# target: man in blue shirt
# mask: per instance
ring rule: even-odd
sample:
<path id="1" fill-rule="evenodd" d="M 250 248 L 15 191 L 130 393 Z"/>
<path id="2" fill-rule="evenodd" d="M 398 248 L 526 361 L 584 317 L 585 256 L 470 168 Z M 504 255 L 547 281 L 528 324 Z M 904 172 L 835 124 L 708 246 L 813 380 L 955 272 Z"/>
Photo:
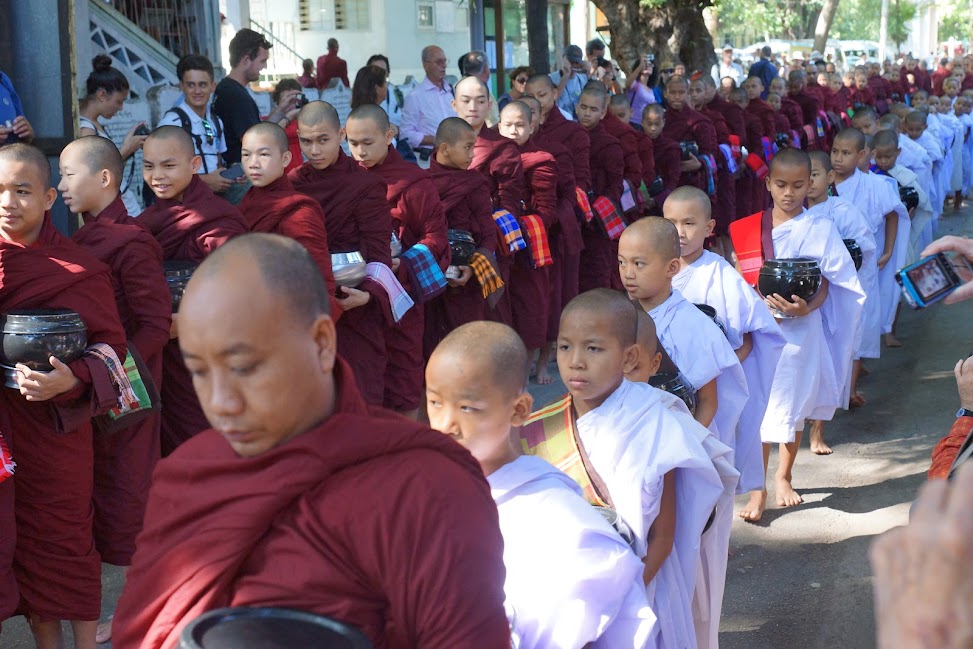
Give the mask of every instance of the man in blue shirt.
<path id="1" fill-rule="evenodd" d="M 34 132 L 24 113 L 21 102 L 11 81 L 5 73 L 0 72 L 0 143 L 6 144 L 20 141 L 28 144 L 34 140 Z"/>
<path id="2" fill-rule="evenodd" d="M 587 73 L 589 69 L 585 63 L 584 55 L 580 47 L 576 45 L 569 45 L 564 52 L 561 69 L 549 75 L 553 82 L 557 85 L 558 91 L 557 105 L 568 119 L 575 119 L 574 111 L 580 97 L 581 93 L 588 81 Z"/>
<path id="3" fill-rule="evenodd" d="M 764 89 L 761 95 L 761 99 L 766 99 L 769 92 L 770 84 L 773 79 L 778 77 L 778 72 L 776 67 L 770 59 L 772 55 L 772 49 L 768 46 L 763 46 L 759 53 L 760 59 L 750 67 L 748 76 L 760 78 L 764 85 Z"/>

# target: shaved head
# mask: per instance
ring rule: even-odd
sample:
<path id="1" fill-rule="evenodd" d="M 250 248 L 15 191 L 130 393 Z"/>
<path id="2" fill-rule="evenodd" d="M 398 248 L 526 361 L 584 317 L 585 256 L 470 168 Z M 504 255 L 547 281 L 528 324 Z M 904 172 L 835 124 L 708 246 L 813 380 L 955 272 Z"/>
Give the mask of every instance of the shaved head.
<path id="1" fill-rule="evenodd" d="M 611 328 L 610 334 L 625 348 L 636 344 L 638 324 L 638 306 L 622 292 L 604 288 L 599 288 L 582 293 L 569 302 L 561 314 L 561 322 L 573 314 L 584 312 L 596 314 L 600 316 L 606 316 Z"/>
<path id="2" fill-rule="evenodd" d="M 308 126 L 315 126 L 324 123 L 336 130 L 340 130 L 341 126 L 339 117 L 337 112 L 333 106 L 326 102 L 317 100 L 307 103 L 300 111 L 297 117 L 298 123 Z"/>
<path id="3" fill-rule="evenodd" d="M 908 113 L 904 119 L 904 123 L 908 125 L 921 125 L 925 126 L 927 123 L 927 114 L 920 110 L 913 110 L 912 112 Z"/>
<path id="4" fill-rule="evenodd" d="M 117 184 L 121 185 L 124 168 L 124 162 L 118 149 L 111 140 L 95 135 L 80 138 L 70 143 L 64 148 L 62 155 L 76 152 L 90 172 L 97 173 L 104 169 L 108 171 Z"/>
<path id="5" fill-rule="evenodd" d="M 642 113 L 642 117 L 643 121 L 646 117 L 650 116 L 660 117 L 664 118 L 665 114 L 665 108 L 661 104 L 657 103 L 653 103 L 648 105 L 643 109 Z"/>
<path id="6" fill-rule="evenodd" d="M 897 115 L 890 112 L 880 118 L 879 123 L 880 127 L 884 129 L 891 129 L 897 132 L 897 131 L 901 130 L 902 124 L 902 119 Z"/>
<path id="7" fill-rule="evenodd" d="M 623 231 L 622 238 L 630 238 L 637 237 L 642 241 L 650 246 L 651 250 L 662 259 L 667 261 L 680 258 L 681 250 L 677 228 L 672 222 L 664 218 L 656 217 L 648 217 L 637 220 Z"/>
<path id="8" fill-rule="evenodd" d="M 443 144 L 453 145 L 457 143 L 463 135 L 475 135 L 474 129 L 464 120 L 458 117 L 448 117 L 442 121 L 437 129 L 434 146 L 437 148 Z"/>
<path id="9" fill-rule="evenodd" d="M 706 220 L 712 219 L 712 204 L 708 195 L 703 191 L 693 186 L 685 185 L 676 188 L 665 201 L 665 206 L 670 203 L 690 202 L 695 204 Z"/>
<path id="10" fill-rule="evenodd" d="M 626 94 L 613 94 L 610 99 L 610 106 L 615 107 L 626 107 L 630 106 L 629 100 Z"/>
<path id="11" fill-rule="evenodd" d="M 386 132 L 390 129 L 390 124 L 387 112 L 379 105 L 370 103 L 366 103 L 354 109 L 347 118 L 349 122 L 353 120 L 363 120 L 367 119 L 373 121 L 381 132 Z"/>
<path id="12" fill-rule="evenodd" d="M 829 173 L 833 170 L 830 155 L 823 151 L 813 151 L 808 153 L 811 160 L 812 164 L 817 164 L 824 169 L 825 173 Z"/>
<path id="13" fill-rule="evenodd" d="M 659 343 L 656 326 L 653 320 L 649 314 L 641 309 L 636 309 L 637 317 L 637 343 L 641 349 L 651 355 L 658 351 Z"/>
<path id="14" fill-rule="evenodd" d="M 190 158 L 196 155 L 192 137 L 185 130 L 178 126 L 168 125 L 157 127 L 146 139 L 144 143 L 149 143 L 155 141 L 166 141 L 176 143 L 180 151 Z"/>
<path id="15" fill-rule="evenodd" d="M 855 128 L 846 128 L 839 132 L 835 138 L 835 141 L 850 144 L 856 151 L 860 151 L 864 149 L 866 145 L 866 139 L 864 133 Z"/>
<path id="16" fill-rule="evenodd" d="M 288 137 L 284 129 L 276 123 L 268 121 L 261 121 L 249 128 L 244 135 L 244 138 L 251 135 L 261 137 L 267 137 L 272 140 L 281 153 L 283 153 L 289 150 L 289 142 Z"/>
<path id="17" fill-rule="evenodd" d="M 194 274 L 186 293 L 187 297 L 194 284 L 202 284 L 208 281 L 232 281 L 226 275 L 240 261 L 256 268 L 269 291 L 285 298 L 291 309 L 290 316 L 298 319 L 304 324 L 309 324 L 322 315 L 330 315 L 330 306 L 328 290 L 318 267 L 306 249 L 298 242 L 290 238 L 274 234 L 252 233 L 235 237 L 209 255 Z"/>
<path id="18" fill-rule="evenodd" d="M 511 101 L 505 105 L 501 112 L 501 117 L 506 114 L 516 113 L 526 122 L 530 123 L 532 115 L 532 110 L 530 106 L 520 101 Z"/>
<path id="19" fill-rule="evenodd" d="M 898 148 L 898 137 L 897 133 L 891 130 L 885 129 L 877 132 L 873 139 L 873 144 L 875 148 L 882 147 Z"/>
<path id="20" fill-rule="evenodd" d="M 683 76 L 677 75 L 673 75 L 666 84 L 666 89 L 679 85 L 685 86 L 687 89 L 689 86 L 689 81 Z"/>
<path id="21" fill-rule="evenodd" d="M 608 99 L 609 95 L 604 85 L 600 82 L 588 82 L 584 88 L 581 94 L 587 96 L 599 99 L 603 104 Z"/>
<path id="22" fill-rule="evenodd" d="M 857 120 L 865 118 L 870 118 L 874 120 L 878 120 L 878 116 L 876 110 L 869 106 L 863 106 L 856 110 L 854 115 L 852 119 L 853 124 Z"/>
<path id="23" fill-rule="evenodd" d="M 471 83 L 479 90 L 488 95 L 489 93 L 489 89 L 483 81 L 477 77 L 473 76 L 467 76 L 456 83 L 454 87 L 454 95 L 458 97 L 461 93 L 461 91 L 467 88 Z"/>
<path id="24" fill-rule="evenodd" d="M 528 87 L 533 86 L 536 84 L 541 84 L 549 90 L 554 90 L 556 86 L 548 74 L 536 74 L 528 79 L 526 86 Z"/>
<path id="25" fill-rule="evenodd" d="M 460 326 L 448 334 L 434 350 L 433 355 L 446 355 L 454 359 L 456 363 L 468 363 L 472 361 L 480 372 L 486 372 L 492 379 L 491 383 L 511 395 L 520 394 L 526 390 L 530 365 L 528 351 L 519 335 L 510 327 L 500 323 L 485 321 L 476 321 Z"/>
<path id="26" fill-rule="evenodd" d="M 808 155 L 805 151 L 795 148 L 789 147 L 783 149 L 778 153 L 774 157 L 769 165 L 770 173 L 773 174 L 774 170 L 784 167 L 802 167 L 806 169 L 809 176 L 811 172 L 811 162 Z"/>
<path id="27" fill-rule="evenodd" d="M 48 160 L 44 153 L 33 145 L 19 142 L 0 147 L 0 160 L 10 160 L 35 167 L 43 186 L 41 190 L 45 190 L 51 187 L 51 172 Z"/>

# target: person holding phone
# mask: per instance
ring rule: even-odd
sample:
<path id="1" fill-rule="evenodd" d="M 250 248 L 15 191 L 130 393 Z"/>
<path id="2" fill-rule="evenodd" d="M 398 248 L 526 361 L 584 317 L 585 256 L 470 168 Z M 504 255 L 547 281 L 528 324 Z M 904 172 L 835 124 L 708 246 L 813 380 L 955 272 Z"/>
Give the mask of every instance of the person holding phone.
<path id="1" fill-rule="evenodd" d="M 658 102 L 653 89 L 655 72 L 655 54 L 649 53 L 641 57 L 626 80 L 625 91 L 632 109 L 632 114 L 630 122 L 635 129 L 642 130 L 641 119 L 645 107 Z"/>

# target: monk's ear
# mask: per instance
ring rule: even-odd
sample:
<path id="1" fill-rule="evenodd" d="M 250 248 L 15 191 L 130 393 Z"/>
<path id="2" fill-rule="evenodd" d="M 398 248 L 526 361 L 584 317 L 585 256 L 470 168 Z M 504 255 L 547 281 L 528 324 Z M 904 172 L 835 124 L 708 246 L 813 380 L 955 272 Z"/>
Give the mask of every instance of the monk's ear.
<path id="1" fill-rule="evenodd" d="M 457 103 L 455 99 L 454 99 L 452 100 L 451 100 L 450 104 L 454 112 L 458 114 Z"/>
<path id="2" fill-rule="evenodd" d="M 624 349 L 623 354 L 623 364 L 622 368 L 623 374 L 629 374 L 637 367 L 639 360 L 639 347 L 637 344 L 633 344 Z"/>
<path id="3" fill-rule="evenodd" d="M 836 174 L 833 169 L 827 173 L 827 181 L 829 186 L 835 182 L 836 178 Z"/>
<path id="4" fill-rule="evenodd" d="M 102 169 L 98 177 L 100 185 L 103 189 L 107 189 L 111 187 L 114 180 L 111 173 L 108 169 Z"/>
<path id="5" fill-rule="evenodd" d="M 282 164 L 285 169 L 290 163 L 293 157 L 291 151 L 287 150 L 282 153 Z"/>
<path id="6" fill-rule="evenodd" d="M 667 278 L 672 278 L 679 272 L 680 268 L 680 258 L 676 258 L 668 261 L 665 269 Z"/>
<path id="7" fill-rule="evenodd" d="M 392 128 L 390 127 L 387 132 L 386 135 L 386 141 L 387 145 L 391 145 L 394 141 L 395 137 L 395 134 Z"/>
<path id="8" fill-rule="evenodd" d="M 706 229 L 706 237 L 713 235 L 716 224 L 715 219 L 711 219 L 707 222 Z"/>
<path id="9" fill-rule="evenodd" d="M 56 188 L 52 187 L 49 187 L 44 194 L 44 203 L 45 211 L 49 210 L 52 206 L 58 195 Z"/>
<path id="10" fill-rule="evenodd" d="M 200 155 L 195 155 L 191 160 L 191 167 L 194 174 L 198 172 L 202 164 L 202 159 Z"/>
<path id="11" fill-rule="evenodd" d="M 346 131 L 344 127 L 342 127 L 341 129 L 340 127 L 338 134 L 338 138 L 339 144 L 345 140 L 346 136 Z"/>
<path id="12" fill-rule="evenodd" d="M 662 360 L 662 356 L 661 352 L 657 352 L 649 361 L 649 375 L 650 377 L 658 373 L 660 369 Z"/>
<path id="13" fill-rule="evenodd" d="M 336 330 L 334 322 L 329 316 L 321 315 L 312 323 L 312 334 L 317 346 L 317 355 L 320 368 L 326 373 L 330 373 L 334 368 L 336 356 Z"/>
<path id="14" fill-rule="evenodd" d="M 533 400 L 533 396 L 525 390 L 515 400 L 513 406 L 513 412 L 511 420 L 511 425 L 515 427 L 519 427 L 524 425 L 532 412 Z"/>

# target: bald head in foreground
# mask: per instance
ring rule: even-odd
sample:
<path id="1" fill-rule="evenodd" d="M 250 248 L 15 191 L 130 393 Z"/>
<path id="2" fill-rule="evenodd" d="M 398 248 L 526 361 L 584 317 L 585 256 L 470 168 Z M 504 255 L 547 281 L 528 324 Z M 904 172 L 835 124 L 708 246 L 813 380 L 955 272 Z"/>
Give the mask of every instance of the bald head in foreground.
<path id="1" fill-rule="evenodd" d="M 181 346 L 201 401 L 213 428 L 190 439 L 160 464 L 154 475 L 143 532 L 115 618 L 115 640 L 123 646 L 162 649 L 176 645 L 182 628 L 199 613 L 185 602 L 221 601 L 293 608 L 328 616 L 359 628 L 374 646 L 507 647 L 509 629 L 504 611 L 502 545 L 495 506 L 478 464 L 458 445 L 435 431 L 365 404 L 349 367 L 335 353 L 335 328 L 328 313 L 328 293 L 313 260 L 298 243 L 270 233 L 239 236 L 204 260 L 189 283 L 181 307 Z M 198 577 L 204 567 L 224 577 L 207 581 Z M 322 586 L 308 591 L 307 582 Z"/>

